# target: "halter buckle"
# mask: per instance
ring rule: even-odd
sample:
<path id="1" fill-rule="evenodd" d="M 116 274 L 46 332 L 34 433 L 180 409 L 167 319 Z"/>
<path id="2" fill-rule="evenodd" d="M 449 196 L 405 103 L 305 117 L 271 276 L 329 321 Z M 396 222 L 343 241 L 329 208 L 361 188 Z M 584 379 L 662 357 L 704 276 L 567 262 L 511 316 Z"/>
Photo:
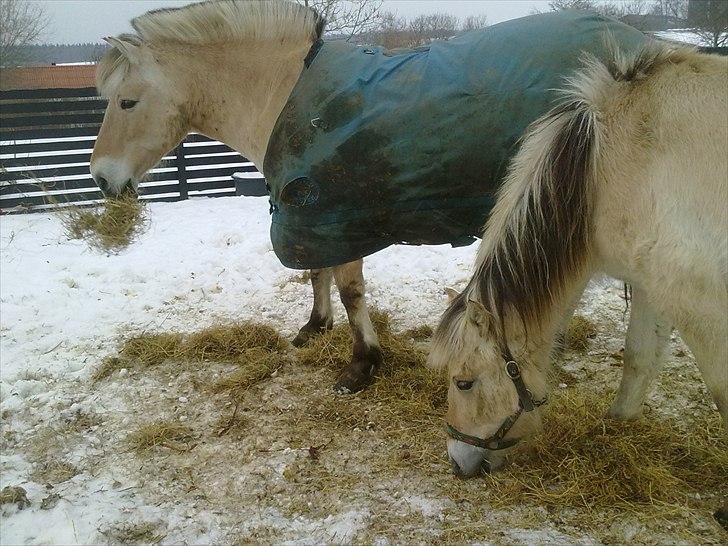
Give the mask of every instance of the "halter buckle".
<path id="1" fill-rule="evenodd" d="M 512 360 L 508 360 L 510 361 L 506 362 L 505 370 L 509 377 L 514 380 L 519 378 L 521 376 L 520 369 L 517 363 Z"/>

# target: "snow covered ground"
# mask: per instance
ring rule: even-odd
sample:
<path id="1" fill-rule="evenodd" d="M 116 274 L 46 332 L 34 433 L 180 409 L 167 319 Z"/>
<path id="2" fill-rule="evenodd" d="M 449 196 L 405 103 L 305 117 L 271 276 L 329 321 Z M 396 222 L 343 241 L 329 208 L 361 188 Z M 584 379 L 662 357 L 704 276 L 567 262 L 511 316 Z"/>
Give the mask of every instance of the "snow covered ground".
<path id="1" fill-rule="evenodd" d="M 698 46 L 711 46 L 712 44 L 695 33 L 690 29 L 670 29 L 670 30 L 654 32 L 653 35 L 658 38 L 665 40 L 683 43 Z"/>
<path id="2" fill-rule="evenodd" d="M 123 370 L 102 385 L 91 384 L 90 373 L 131 333 L 172 330 L 194 331 L 220 320 L 249 319 L 268 322 L 290 339 L 307 319 L 311 303 L 310 286 L 293 280 L 300 273 L 284 269 L 273 254 L 268 237 L 269 220 L 267 198 L 216 198 L 150 205 L 151 227 L 136 243 L 119 255 L 102 255 L 64 236 L 60 223 L 52 214 L 5 216 L 0 221 L 0 306 L 0 413 L 2 417 L 0 485 L 25 488 L 31 506 L 2 505 L 0 536 L 1 544 L 229 543 L 284 542 L 295 544 L 370 542 L 437 542 L 448 521 L 460 521 L 462 509 L 479 515 L 478 509 L 442 495 L 434 480 L 445 480 L 457 487 L 483 488 L 483 484 L 456 484 L 448 474 L 446 461 L 432 461 L 432 479 L 406 467 L 383 480 L 367 469 L 370 459 L 389 449 L 374 432 L 354 427 L 346 438 L 331 438 L 314 427 L 305 441 L 332 442 L 335 457 L 323 458 L 320 464 L 350 468 L 356 479 L 339 493 L 293 479 L 285 471 L 308 465 L 303 440 L 282 426 L 307 410 L 311 391 L 322 401 L 330 400 L 333 377 L 327 370 L 294 370 L 253 391 L 249 410 L 258 403 L 266 408 L 245 431 L 198 444 L 191 453 L 172 451 L 144 458 L 129 451 L 125 437 L 133 427 L 162 418 L 190 423 L 204 431 L 230 404 L 192 388 L 196 375 L 221 373 L 225 368 L 212 362 L 209 369 L 181 373 L 172 368 L 137 375 Z M 477 247 L 392 247 L 365 260 L 369 301 L 394 315 L 398 329 L 436 323 L 446 303 L 441 289 L 465 283 Z M 599 543 L 588 530 L 559 525 L 559 518 L 536 509 L 490 512 L 488 521 L 479 520 L 484 543 L 542 544 Z M 606 356 L 620 348 L 624 326 L 619 286 L 608 280 L 591 286 L 581 312 L 598 317 L 608 332 L 591 358 L 594 367 L 613 387 L 619 376 Z M 655 537 L 655 530 L 634 527 L 614 531 L 621 539 L 647 542 Z M 681 405 L 675 412 L 704 411 L 710 404 L 696 379 L 697 401 Z M 703 525 L 695 543 L 715 540 Z M 397 517 L 403 521 L 399 536 L 390 534 Z M 343 309 L 337 301 L 338 320 L 343 320 Z M 578 375 L 582 368 L 574 362 L 572 372 Z"/>

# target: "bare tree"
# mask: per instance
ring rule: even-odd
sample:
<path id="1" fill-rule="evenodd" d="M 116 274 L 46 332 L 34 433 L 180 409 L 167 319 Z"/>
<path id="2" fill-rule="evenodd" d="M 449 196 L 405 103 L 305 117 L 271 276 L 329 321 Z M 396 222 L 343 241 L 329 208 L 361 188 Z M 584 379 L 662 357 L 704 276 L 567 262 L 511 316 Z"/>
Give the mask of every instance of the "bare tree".
<path id="1" fill-rule="evenodd" d="M 615 1 L 605 0 L 553 0 L 549 2 L 549 7 L 551 11 L 557 11 L 569 9 L 592 11 L 607 16 L 617 18 L 621 18 L 627 15 L 646 15 L 650 10 L 651 3 L 646 0 Z"/>
<path id="2" fill-rule="evenodd" d="M 409 22 L 408 28 L 410 35 L 410 41 L 409 46 L 414 47 L 426 44 L 433 40 L 449 38 L 456 34 L 459 26 L 459 18 L 443 12 L 417 16 Z"/>
<path id="3" fill-rule="evenodd" d="M 700 37 L 704 43 L 713 47 L 719 47 L 728 45 L 728 3 L 724 0 L 690 0 L 688 7 L 688 22 L 693 33 Z"/>
<path id="4" fill-rule="evenodd" d="M 456 17 L 443 12 L 421 15 L 409 20 L 390 12 L 382 12 L 380 16 L 379 26 L 373 31 L 362 37 L 364 42 L 377 44 L 389 49 L 418 47 L 429 43 L 434 40 L 448 39 L 461 31 L 480 29 L 487 27 L 487 19 L 485 15 L 469 16 L 461 21 Z"/>
<path id="5" fill-rule="evenodd" d="M 678 19 L 687 19 L 688 13 L 688 0 L 653 0 L 652 13 L 656 15 Z"/>
<path id="6" fill-rule="evenodd" d="M 49 21 L 41 5 L 21 0 L 0 0 L 0 66 L 7 67 L 17 66 L 27 60 L 23 48 L 37 41 L 48 27 Z"/>
<path id="7" fill-rule="evenodd" d="M 405 47 L 411 42 L 408 28 L 408 24 L 405 18 L 402 18 L 391 12 L 385 12 L 380 14 L 380 23 L 377 30 L 367 37 L 370 42 L 375 43 L 389 49 Z"/>
<path id="8" fill-rule="evenodd" d="M 463 21 L 461 25 L 461 30 L 466 31 L 481 29 L 488 27 L 487 17 L 484 13 L 479 15 L 473 15 L 466 17 Z"/>
<path id="9" fill-rule="evenodd" d="M 327 33 L 343 36 L 349 42 L 355 35 L 365 33 L 375 28 L 379 23 L 382 0 L 296 0 L 300 3 L 313 8 L 327 20 Z"/>

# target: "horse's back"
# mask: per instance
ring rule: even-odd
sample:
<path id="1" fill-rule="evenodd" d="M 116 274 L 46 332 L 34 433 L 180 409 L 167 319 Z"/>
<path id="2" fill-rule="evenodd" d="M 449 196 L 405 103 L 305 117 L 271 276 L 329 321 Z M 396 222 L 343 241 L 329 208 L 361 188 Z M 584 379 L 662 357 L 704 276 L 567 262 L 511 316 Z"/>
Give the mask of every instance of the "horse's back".
<path id="1" fill-rule="evenodd" d="M 613 263 L 623 263 L 626 270 L 609 270 L 613 275 L 624 276 L 636 283 L 646 283 L 657 307 L 673 318 L 679 327 L 686 329 L 692 318 L 673 309 L 689 309 L 694 302 L 701 302 L 705 312 L 717 317 L 724 316 L 728 298 L 728 58 L 705 54 L 687 48 L 674 51 L 655 70 L 631 84 L 615 84 L 617 98 L 601 112 L 606 122 L 605 140 L 600 154 L 605 181 L 600 186 L 597 238 L 602 252 Z M 723 320 L 718 330 L 726 330 L 726 324 Z"/>
<path id="2" fill-rule="evenodd" d="M 604 59 L 613 40 L 627 50 L 637 49 L 647 38 L 635 29 L 611 19 L 581 12 L 536 15 L 499 24 L 412 51 L 394 52 L 375 47 L 357 47 L 341 42 L 326 42 L 298 81 L 273 131 L 263 168 L 270 186 L 273 209 L 272 241 L 278 257 L 288 267 L 317 268 L 352 261 L 395 243 L 420 244 L 467 244 L 480 235 L 509 162 L 526 127 L 556 104 L 565 79 L 580 67 L 583 51 Z"/>

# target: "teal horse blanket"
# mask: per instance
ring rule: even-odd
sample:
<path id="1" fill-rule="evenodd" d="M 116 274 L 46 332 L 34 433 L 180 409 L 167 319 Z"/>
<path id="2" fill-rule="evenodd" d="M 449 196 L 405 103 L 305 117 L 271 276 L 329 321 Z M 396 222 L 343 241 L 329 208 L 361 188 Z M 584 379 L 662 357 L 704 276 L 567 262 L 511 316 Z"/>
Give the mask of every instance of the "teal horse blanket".
<path id="1" fill-rule="evenodd" d="M 606 60 L 611 41 L 627 52 L 641 48 L 647 39 L 640 31 L 611 19 L 585 12 L 560 12 L 516 19 L 413 50 L 391 51 L 378 47 L 361 47 L 338 41 L 327 42 L 313 50 L 272 132 L 263 167 L 270 194 L 272 220 L 271 235 L 274 250 L 284 266 L 302 269 L 328 267 L 355 260 L 394 244 L 468 244 L 480 235 L 509 162 L 526 127 L 554 105 L 565 78 L 579 68 L 583 51 Z"/>

